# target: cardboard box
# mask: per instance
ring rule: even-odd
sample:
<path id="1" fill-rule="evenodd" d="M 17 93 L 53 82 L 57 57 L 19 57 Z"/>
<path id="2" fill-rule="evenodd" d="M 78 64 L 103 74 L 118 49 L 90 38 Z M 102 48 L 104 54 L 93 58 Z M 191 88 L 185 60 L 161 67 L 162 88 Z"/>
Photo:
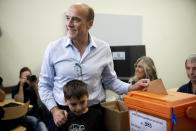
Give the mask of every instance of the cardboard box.
<path id="1" fill-rule="evenodd" d="M 104 109 L 104 124 L 107 131 L 129 131 L 129 123 L 128 112 L 128 108 L 122 103 L 124 102 L 118 101 L 113 101 L 109 102 L 106 102 L 101 104 L 101 105 Z"/>

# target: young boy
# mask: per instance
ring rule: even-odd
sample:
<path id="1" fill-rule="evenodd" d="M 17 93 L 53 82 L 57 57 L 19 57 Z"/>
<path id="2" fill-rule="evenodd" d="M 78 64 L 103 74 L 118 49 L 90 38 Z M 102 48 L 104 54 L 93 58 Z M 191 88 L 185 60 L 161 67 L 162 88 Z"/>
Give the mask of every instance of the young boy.
<path id="1" fill-rule="evenodd" d="M 70 81 L 65 85 L 63 90 L 64 92 L 64 99 L 68 106 L 70 110 L 68 113 L 68 120 L 63 126 L 58 128 L 57 131 L 100 131 L 102 130 L 102 126 L 101 113 L 99 110 L 93 109 L 87 107 L 87 103 L 89 95 L 88 93 L 87 86 L 85 83 L 79 80 L 74 80 Z"/>

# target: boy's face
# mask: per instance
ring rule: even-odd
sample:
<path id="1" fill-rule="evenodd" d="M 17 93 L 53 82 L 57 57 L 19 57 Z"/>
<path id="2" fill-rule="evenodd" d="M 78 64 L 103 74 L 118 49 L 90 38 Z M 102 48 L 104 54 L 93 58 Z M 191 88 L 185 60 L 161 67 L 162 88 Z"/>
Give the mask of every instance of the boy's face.
<path id="1" fill-rule="evenodd" d="M 80 115 L 86 113 L 88 110 L 87 106 L 88 96 L 85 95 L 83 96 L 79 99 L 75 97 L 71 97 L 71 99 L 66 100 L 65 98 L 65 101 L 69 107 L 72 112 L 76 115 Z"/>

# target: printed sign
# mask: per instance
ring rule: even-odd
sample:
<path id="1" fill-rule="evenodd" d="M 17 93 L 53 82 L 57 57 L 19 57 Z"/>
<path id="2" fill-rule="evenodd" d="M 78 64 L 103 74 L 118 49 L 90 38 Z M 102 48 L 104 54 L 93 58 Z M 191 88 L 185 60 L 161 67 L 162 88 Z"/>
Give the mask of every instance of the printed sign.
<path id="1" fill-rule="evenodd" d="M 125 52 L 112 52 L 113 58 L 113 60 L 125 60 Z"/>
<path id="2" fill-rule="evenodd" d="M 131 110 L 129 111 L 130 119 L 130 130 L 133 131 L 167 131 L 167 124 L 166 120 L 159 119 L 159 118 L 148 115 L 137 111 Z"/>

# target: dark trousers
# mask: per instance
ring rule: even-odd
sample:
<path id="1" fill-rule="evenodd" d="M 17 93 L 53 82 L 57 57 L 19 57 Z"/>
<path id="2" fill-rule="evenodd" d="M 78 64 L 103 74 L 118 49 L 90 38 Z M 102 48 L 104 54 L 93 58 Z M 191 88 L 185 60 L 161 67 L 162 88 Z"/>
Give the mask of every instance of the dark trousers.
<path id="1" fill-rule="evenodd" d="M 54 122 L 53 117 L 51 113 L 51 111 L 49 117 L 49 122 L 48 131 L 54 131 L 58 128 L 57 127 Z M 93 105 L 88 108 L 99 110 L 102 112 L 102 120 L 103 118 L 103 109 L 100 104 L 95 104 L 97 105 Z M 68 106 L 64 106 L 60 105 L 57 104 L 57 106 L 61 109 L 66 110 L 68 113 L 70 110 Z M 103 123 L 102 124 L 103 126 Z"/>

